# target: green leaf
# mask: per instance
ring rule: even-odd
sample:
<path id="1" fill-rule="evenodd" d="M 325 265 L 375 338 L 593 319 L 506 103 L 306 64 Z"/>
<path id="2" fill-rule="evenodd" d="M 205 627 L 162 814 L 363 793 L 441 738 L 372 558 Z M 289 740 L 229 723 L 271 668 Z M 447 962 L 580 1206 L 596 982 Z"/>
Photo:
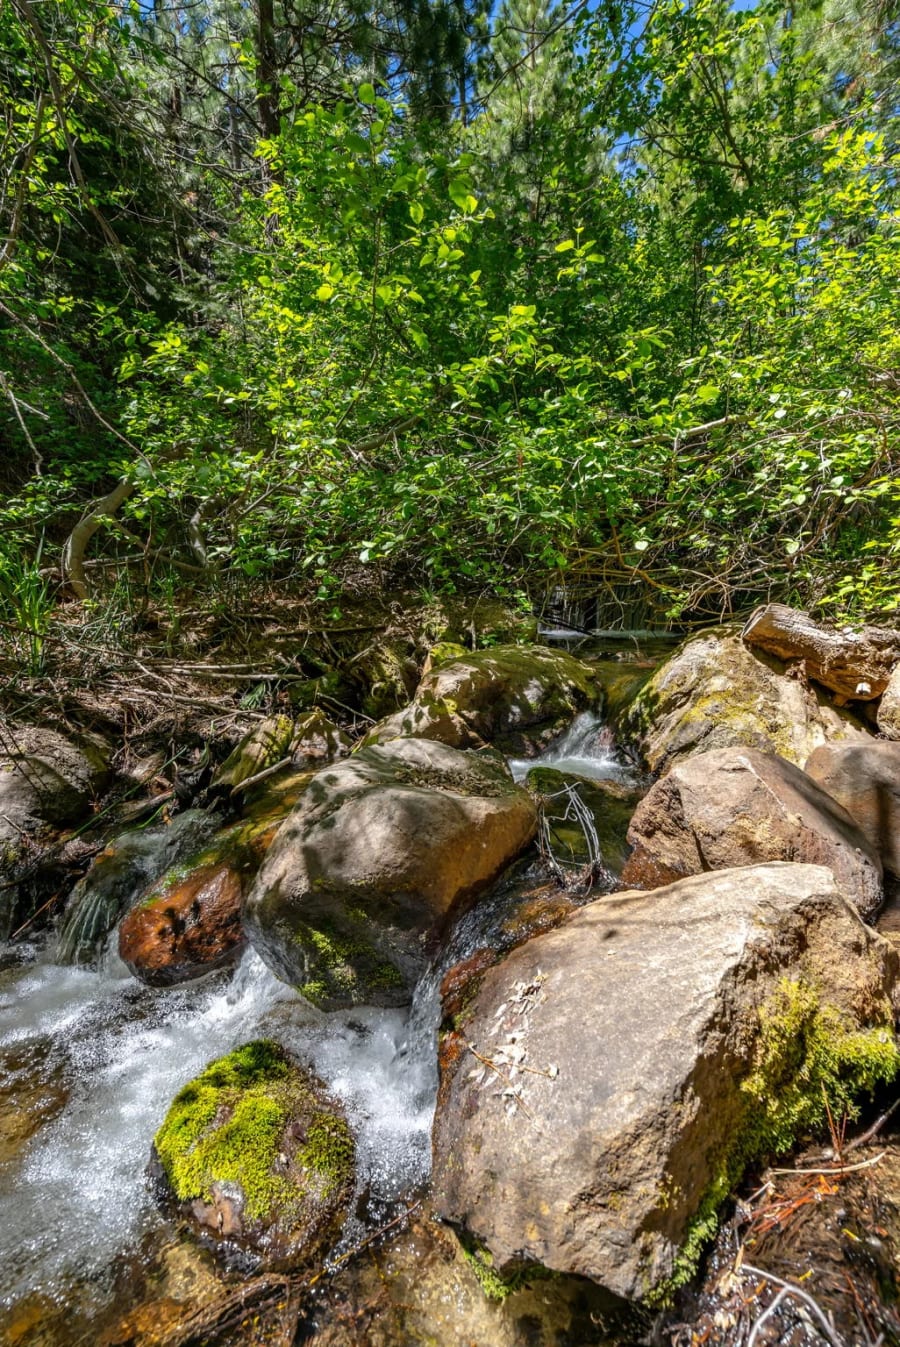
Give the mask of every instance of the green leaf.
<path id="1" fill-rule="evenodd" d="M 562 242 L 556 246 L 555 251 L 557 253 L 562 253 L 574 249 L 575 245 L 575 241 L 570 239 Z"/>
<path id="2" fill-rule="evenodd" d="M 420 224 L 424 217 L 424 208 L 420 202 L 415 201 L 410 203 L 409 208 L 409 213 L 410 217 L 415 224 Z"/>
<path id="3" fill-rule="evenodd" d="M 366 82 L 359 86 L 358 95 L 359 101 L 365 105 L 371 106 L 375 104 L 376 96 L 374 87 L 370 82 Z"/>

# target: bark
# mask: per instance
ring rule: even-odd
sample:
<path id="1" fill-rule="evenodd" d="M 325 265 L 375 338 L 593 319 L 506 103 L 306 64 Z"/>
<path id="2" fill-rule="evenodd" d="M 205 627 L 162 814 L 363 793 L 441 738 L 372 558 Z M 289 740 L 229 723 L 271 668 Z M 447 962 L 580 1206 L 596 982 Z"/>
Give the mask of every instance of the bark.
<path id="1" fill-rule="evenodd" d="M 105 518 L 112 517 L 123 502 L 134 491 L 135 481 L 127 476 L 122 478 L 114 489 L 85 514 L 70 534 L 64 546 L 61 561 L 63 577 L 80 600 L 85 601 L 89 596 L 85 567 L 85 557 L 87 546 Z"/>
<path id="2" fill-rule="evenodd" d="M 880 697 L 888 683 L 892 669 L 900 663 L 900 632 L 884 628 L 866 626 L 856 629 L 848 627 L 837 629 L 817 623 L 807 613 L 779 604 L 770 604 L 755 610 L 742 631 L 743 642 L 785 661 L 803 661 L 808 677 L 836 693 L 839 701 L 855 700 L 868 701 Z"/>

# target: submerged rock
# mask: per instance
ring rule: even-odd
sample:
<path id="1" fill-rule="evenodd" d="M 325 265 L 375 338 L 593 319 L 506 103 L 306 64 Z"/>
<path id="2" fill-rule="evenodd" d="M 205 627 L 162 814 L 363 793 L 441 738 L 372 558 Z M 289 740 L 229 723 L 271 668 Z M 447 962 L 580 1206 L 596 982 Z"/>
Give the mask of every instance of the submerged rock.
<path id="1" fill-rule="evenodd" d="M 135 829 L 112 840 L 96 858 L 88 871 L 73 889 L 57 939 L 55 961 L 63 965 L 88 963 L 95 958 L 104 939 L 113 928 L 121 914 L 148 885 L 204 842 L 221 822 L 219 817 L 196 809 L 177 815 L 169 824 L 147 829 Z"/>
<path id="2" fill-rule="evenodd" d="M 359 1004 L 404 1005 L 417 976 L 423 971 L 429 947 L 447 917 L 481 893 L 520 853 L 535 834 L 536 812 L 532 798 L 513 782 L 505 763 L 495 754 L 464 754 L 441 744 L 410 738 L 363 749 L 346 761 L 316 774 L 294 812 L 285 820 L 245 902 L 244 921 L 251 942 L 275 973 L 325 1010 Z"/>
<path id="3" fill-rule="evenodd" d="M 455 747 L 468 747 L 490 742 L 505 752 L 531 756 L 540 751 L 579 712 L 599 704 L 602 693 L 591 666 L 563 652 L 537 647 L 502 646 L 439 663 L 420 681 L 412 704 L 375 727 L 366 743 L 384 742 L 394 737 L 409 735 L 446 742 Z"/>
<path id="4" fill-rule="evenodd" d="M 590 779 L 549 767 L 531 768 L 526 778 L 526 785 L 541 797 L 543 817 L 547 824 L 549 848 L 555 860 L 563 866 L 584 866 L 592 860 L 592 840 L 586 831 L 592 824 L 603 868 L 609 875 L 620 876 L 629 851 L 626 841 L 629 824 L 641 795 L 640 787 L 613 780 Z M 578 804 L 583 805 L 588 817 L 583 819 Z"/>
<path id="5" fill-rule="evenodd" d="M 874 916 L 883 898 L 881 862 L 877 852 L 848 813 L 811 778 L 783 758 L 751 749 L 725 748 L 695 756 L 674 766 L 647 794 L 636 809 L 628 831 L 628 841 L 634 849 L 621 875 L 624 885 L 649 889 L 704 871 L 782 860 L 829 866 L 844 894 L 866 919 Z"/>
<path id="6" fill-rule="evenodd" d="M 749 650 L 741 641 L 738 629 L 720 628 L 689 638 L 650 679 L 623 716 L 621 726 L 652 772 L 662 774 L 675 762 L 692 754 L 729 746 L 744 746 L 776 754 L 801 767 L 815 748 L 830 741 L 863 741 L 871 737 L 853 715 L 832 705 L 824 692 L 785 672 L 786 666 L 774 657 Z"/>
<path id="7" fill-rule="evenodd" d="M 864 925 L 824 866 L 774 864 L 698 875 L 652 893 L 620 893 L 591 903 L 559 929 L 533 939 L 489 970 L 442 1040 L 440 1092 L 433 1133 L 435 1210 L 487 1253 L 501 1279 L 536 1264 L 555 1271 L 583 1275 L 629 1300 L 651 1297 L 690 1276 L 722 1202 L 746 1166 L 824 1121 L 826 1094 L 832 1111 L 853 1110 L 855 1096 L 896 1075 L 900 1061 L 893 1030 L 898 957 L 888 944 Z"/>
<path id="8" fill-rule="evenodd" d="M 806 763 L 805 772 L 847 811 L 880 857 L 885 871 L 900 878 L 900 743 L 872 741 L 864 744 L 828 745 L 817 749 Z"/>
<path id="9" fill-rule="evenodd" d="M 162 1201 L 173 1204 L 197 1234 L 247 1248 L 271 1265 L 306 1261 L 321 1251 L 338 1235 L 353 1189 L 355 1158 L 353 1138 L 342 1110 L 312 1073 L 293 1062 L 276 1043 L 263 1040 L 244 1046 L 208 1066 L 203 1073 L 179 1092 L 154 1140 L 150 1167 Z"/>

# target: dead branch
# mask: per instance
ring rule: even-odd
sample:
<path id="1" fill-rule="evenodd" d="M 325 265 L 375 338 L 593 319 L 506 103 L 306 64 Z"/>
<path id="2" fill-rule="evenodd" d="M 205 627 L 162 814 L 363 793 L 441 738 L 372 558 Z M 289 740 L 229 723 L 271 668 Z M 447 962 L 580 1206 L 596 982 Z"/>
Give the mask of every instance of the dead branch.
<path id="1" fill-rule="evenodd" d="M 132 493 L 135 487 L 134 477 L 127 475 L 122 477 L 114 489 L 85 514 L 69 535 L 63 548 L 61 563 L 63 580 L 68 583 L 78 598 L 84 602 L 89 596 L 87 579 L 84 567 L 85 555 L 88 544 L 105 519 L 113 516 L 120 506 Z"/>

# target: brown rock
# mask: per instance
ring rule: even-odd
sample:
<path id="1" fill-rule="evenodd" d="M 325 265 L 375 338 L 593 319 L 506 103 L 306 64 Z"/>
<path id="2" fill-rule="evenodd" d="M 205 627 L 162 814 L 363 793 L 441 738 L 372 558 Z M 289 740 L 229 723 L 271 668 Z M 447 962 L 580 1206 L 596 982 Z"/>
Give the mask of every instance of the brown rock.
<path id="1" fill-rule="evenodd" d="M 829 866 L 845 895 L 867 919 L 874 916 L 882 900 L 882 868 L 878 853 L 843 807 L 800 770 L 782 758 L 751 749 L 725 748 L 695 756 L 677 765 L 653 787 L 636 809 L 627 836 L 634 849 L 622 872 L 623 885 L 652 889 L 691 874 L 781 860 Z"/>
<path id="2" fill-rule="evenodd" d="M 119 955 L 134 974 L 150 985 L 163 986 L 192 979 L 233 961 L 245 942 L 239 913 L 243 885 L 240 861 L 222 859 L 198 864 L 185 879 L 170 885 L 163 881 L 162 892 L 155 891 L 124 918 L 119 928 Z"/>
<path id="3" fill-rule="evenodd" d="M 891 629 L 868 626 L 836 628 L 815 621 L 805 612 L 780 604 L 768 604 L 752 613 L 741 634 L 746 643 L 786 661 L 802 661 L 807 676 L 819 682 L 845 700 L 869 701 L 879 697 L 886 687 L 891 671 L 900 661 L 900 632 Z"/>
<path id="4" fill-rule="evenodd" d="M 813 753 L 806 763 L 805 772 L 843 807 L 862 831 L 881 859 L 885 871 L 900 878 L 900 742 L 873 741 L 867 744 L 822 746 Z"/>
<path id="5" fill-rule="evenodd" d="M 483 892 L 527 846 L 536 829 L 536 808 L 529 794 L 514 783 L 505 762 L 495 753 L 463 753 L 437 742 L 401 737 L 383 745 L 364 748 L 345 761 L 315 774 L 295 811 L 285 820 L 245 902 L 244 919 L 250 940 L 274 972 L 324 1009 L 360 1004 L 404 1004 L 444 923 Z"/>
<path id="6" fill-rule="evenodd" d="M 900 740 L 900 664 L 893 671 L 882 696 L 877 711 L 877 727 L 880 733 L 890 740 Z"/>
<path id="7" fill-rule="evenodd" d="M 485 974 L 474 1000 L 442 1042 L 442 1087 L 433 1132 L 433 1199 L 436 1211 L 488 1251 L 500 1276 L 534 1264 L 591 1278 L 618 1295 L 639 1300 L 667 1279 L 689 1276 L 716 1210 L 745 1166 L 824 1117 L 823 1089 L 853 1094 L 898 1070 L 891 995 L 898 976 L 898 955 L 848 905 L 829 870 L 818 866 L 774 864 L 698 875 L 649 894 L 622 893 L 591 903 L 563 926 L 526 943 Z"/>

